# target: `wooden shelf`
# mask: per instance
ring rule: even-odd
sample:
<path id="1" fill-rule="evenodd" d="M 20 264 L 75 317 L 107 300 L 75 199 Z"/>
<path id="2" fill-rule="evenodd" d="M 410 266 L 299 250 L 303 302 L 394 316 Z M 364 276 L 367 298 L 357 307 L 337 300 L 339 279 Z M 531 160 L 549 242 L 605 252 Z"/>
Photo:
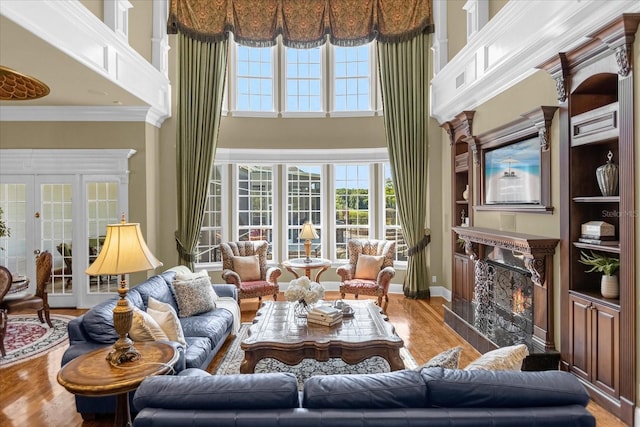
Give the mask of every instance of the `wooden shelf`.
<path id="1" fill-rule="evenodd" d="M 614 309 L 620 309 L 620 299 L 611 299 L 603 297 L 600 293 L 588 290 L 574 289 L 569 291 L 570 294 L 577 295 L 586 299 L 592 301 L 605 304 L 609 306 Z"/>
<path id="2" fill-rule="evenodd" d="M 619 245 L 617 246 L 600 245 L 594 244 L 589 244 L 581 242 L 573 242 L 573 245 L 578 248 L 595 250 L 604 252 L 615 253 L 620 253 L 620 249 Z"/>
<path id="3" fill-rule="evenodd" d="M 574 202 L 581 203 L 620 203 L 620 196 L 579 196 L 572 199 Z"/>

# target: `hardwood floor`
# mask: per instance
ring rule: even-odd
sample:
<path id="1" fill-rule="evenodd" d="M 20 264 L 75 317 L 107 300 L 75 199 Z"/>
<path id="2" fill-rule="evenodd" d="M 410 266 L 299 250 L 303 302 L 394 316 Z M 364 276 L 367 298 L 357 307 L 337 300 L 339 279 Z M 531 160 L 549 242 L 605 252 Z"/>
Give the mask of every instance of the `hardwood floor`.
<path id="1" fill-rule="evenodd" d="M 6 427 L 12 426 L 49 427 L 65 426 L 102 427 L 112 426 L 113 418 L 104 418 L 85 422 L 76 411 L 74 397 L 56 382 L 56 378 L 65 346 L 38 358 L 0 370 L 0 425 Z M 406 346 L 418 363 L 423 363 L 442 351 L 458 345 L 463 347 L 460 364 L 462 368 L 480 355 L 480 354 L 443 323 L 443 299 L 434 297 L 430 300 L 410 300 L 401 295 L 390 295 L 390 300 L 387 310 L 387 315 L 404 341 Z M 622 422 L 594 403 L 590 403 L 588 408 L 596 417 L 598 425 L 607 427 L 624 426 Z M 249 322 L 254 318 L 258 303 L 256 299 L 241 302 L 242 322 Z M 226 349 L 228 341 L 209 366 L 209 371 L 215 369 Z M 80 315 L 83 310 L 57 309 L 52 311 L 57 314 Z M 327 299 L 334 299 L 338 297 L 337 292 L 327 292 Z"/>

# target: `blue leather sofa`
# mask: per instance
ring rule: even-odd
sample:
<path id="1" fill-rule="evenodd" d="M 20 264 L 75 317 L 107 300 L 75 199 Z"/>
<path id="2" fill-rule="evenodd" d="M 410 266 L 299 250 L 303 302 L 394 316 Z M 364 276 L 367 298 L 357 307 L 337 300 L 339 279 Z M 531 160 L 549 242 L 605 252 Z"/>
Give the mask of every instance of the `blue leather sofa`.
<path id="1" fill-rule="evenodd" d="M 574 375 L 560 371 L 517 372 L 513 371 L 472 371 L 426 368 L 420 371 L 406 370 L 377 374 L 313 376 L 305 382 L 303 391 L 299 393 L 295 375 L 288 373 L 279 373 L 213 376 L 201 370 L 188 369 L 174 377 L 160 376 L 145 379 L 135 393 L 133 403 L 138 411 L 133 427 L 228 426 L 348 427 L 353 426 L 543 426 L 548 427 L 595 426 L 595 418 L 585 409 L 590 397 Z"/>
<path id="2" fill-rule="evenodd" d="M 186 349 L 177 342 L 169 342 L 179 350 L 179 359 L 174 368 L 177 373 L 187 368 L 197 368 L 206 369 L 233 329 L 233 314 L 226 309 L 217 308 L 212 311 L 180 319 L 187 344 Z M 68 325 L 69 345 L 62 358 L 62 365 L 83 354 L 96 349 L 111 345 L 119 338 L 113 326 L 113 312 L 118 296 L 93 307 L 84 314 L 70 321 Z M 126 297 L 132 305 L 145 311 L 150 297 L 171 305 L 178 311 L 177 304 L 171 289 L 171 285 L 176 273 L 170 270 L 154 276 L 131 288 Z M 76 395 L 76 409 L 86 419 L 93 419 L 95 415 L 115 412 L 115 397 L 89 397 Z M 237 302 L 237 291 L 234 285 L 213 285 L 218 297 L 233 297 Z"/>

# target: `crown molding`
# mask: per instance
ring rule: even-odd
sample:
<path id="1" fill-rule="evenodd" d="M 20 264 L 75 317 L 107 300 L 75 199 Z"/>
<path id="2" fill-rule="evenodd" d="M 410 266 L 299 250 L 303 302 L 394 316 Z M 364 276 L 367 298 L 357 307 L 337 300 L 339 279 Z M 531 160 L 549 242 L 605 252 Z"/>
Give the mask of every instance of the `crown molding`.
<path id="1" fill-rule="evenodd" d="M 115 83 L 147 105 L 146 110 L 153 110 L 150 123 L 160 123 L 171 114 L 171 89 L 169 79 L 130 46 L 127 42 L 93 14 L 78 1 L 39 0 L 36 7 L 31 1 L 2 1 L 1 14 L 6 17 L 93 71 Z M 12 112 L 15 117 L 21 110 L 26 117 L 33 111 L 28 108 L 22 109 Z"/>
<path id="2" fill-rule="evenodd" d="M 539 65 L 560 52 L 570 50 L 589 40 L 587 36 L 624 13 L 640 12 L 640 3 L 636 0 L 610 0 L 606 2 L 595 0 L 530 0 L 526 1 L 510 1 L 472 38 L 460 52 L 435 75 L 431 82 L 430 99 L 431 110 L 429 114 L 441 124 L 450 120 L 461 111 L 471 110 L 537 72 Z"/>
<path id="3" fill-rule="evenodd" d="M 128 159 L 137 152 L 132 149 L 2 149 L 0 153 L 0 169 L 3 174 L 33 174 L 35 170 L 40 174 L 60 174 L 64 173 L 71 174 L 111 175 L 115 173 L 128 173 Z"/>
<path id="4" fill-rule="evenodd" d="M 316 164 L 329 162 L 333 163 L 368 162 L 387 162 L 389 158 L 387 148 L 363 149 L 340 149 L 336 150 L 314 149 L 240 149 L 218 148 L 216 149 L 215 163 L 254 163 L 252 164 L 275 163 Z"/>
<path id="5" fill-rule="evenodd" d="M 0 121 L 7 122 L 13 121 L 18 122 L 45 122 L 49 121 L 70 122 L 146 122 L 159 128 L 166 116 L 151 107 L 143 106 L 36 106 L 28 107 L 0 106 Z"/>

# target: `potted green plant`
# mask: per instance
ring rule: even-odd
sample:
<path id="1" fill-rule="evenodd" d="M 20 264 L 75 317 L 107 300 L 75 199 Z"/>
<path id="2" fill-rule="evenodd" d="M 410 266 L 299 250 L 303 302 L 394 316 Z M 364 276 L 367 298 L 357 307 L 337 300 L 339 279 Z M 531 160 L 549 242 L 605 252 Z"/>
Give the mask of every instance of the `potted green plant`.
<path id="1" fill-rule="evenodd" d="M 3 211 L 1 207 L 0 209 L 0 238 L 6 237 L 10 237 L 10 230 L 6 224 L 5 220 L 3 218 Z M 0 246 L 0 250 L 4 250 L 4 248 Z"/>
<path id="2" fill-rule="evenodd" d="M 618 277 L 614 274 L 618 271 L 620 264 L 619 259 L 604 254 L 594 253 L 592 250 L 590 256 L 584 252 L 581 252 L 580 263 L 593 267 L 586 272 L 599 272 L 603 274 L 601 280 L 601 293 L 604 298 L 618 298 L 619 292 Z"/>

